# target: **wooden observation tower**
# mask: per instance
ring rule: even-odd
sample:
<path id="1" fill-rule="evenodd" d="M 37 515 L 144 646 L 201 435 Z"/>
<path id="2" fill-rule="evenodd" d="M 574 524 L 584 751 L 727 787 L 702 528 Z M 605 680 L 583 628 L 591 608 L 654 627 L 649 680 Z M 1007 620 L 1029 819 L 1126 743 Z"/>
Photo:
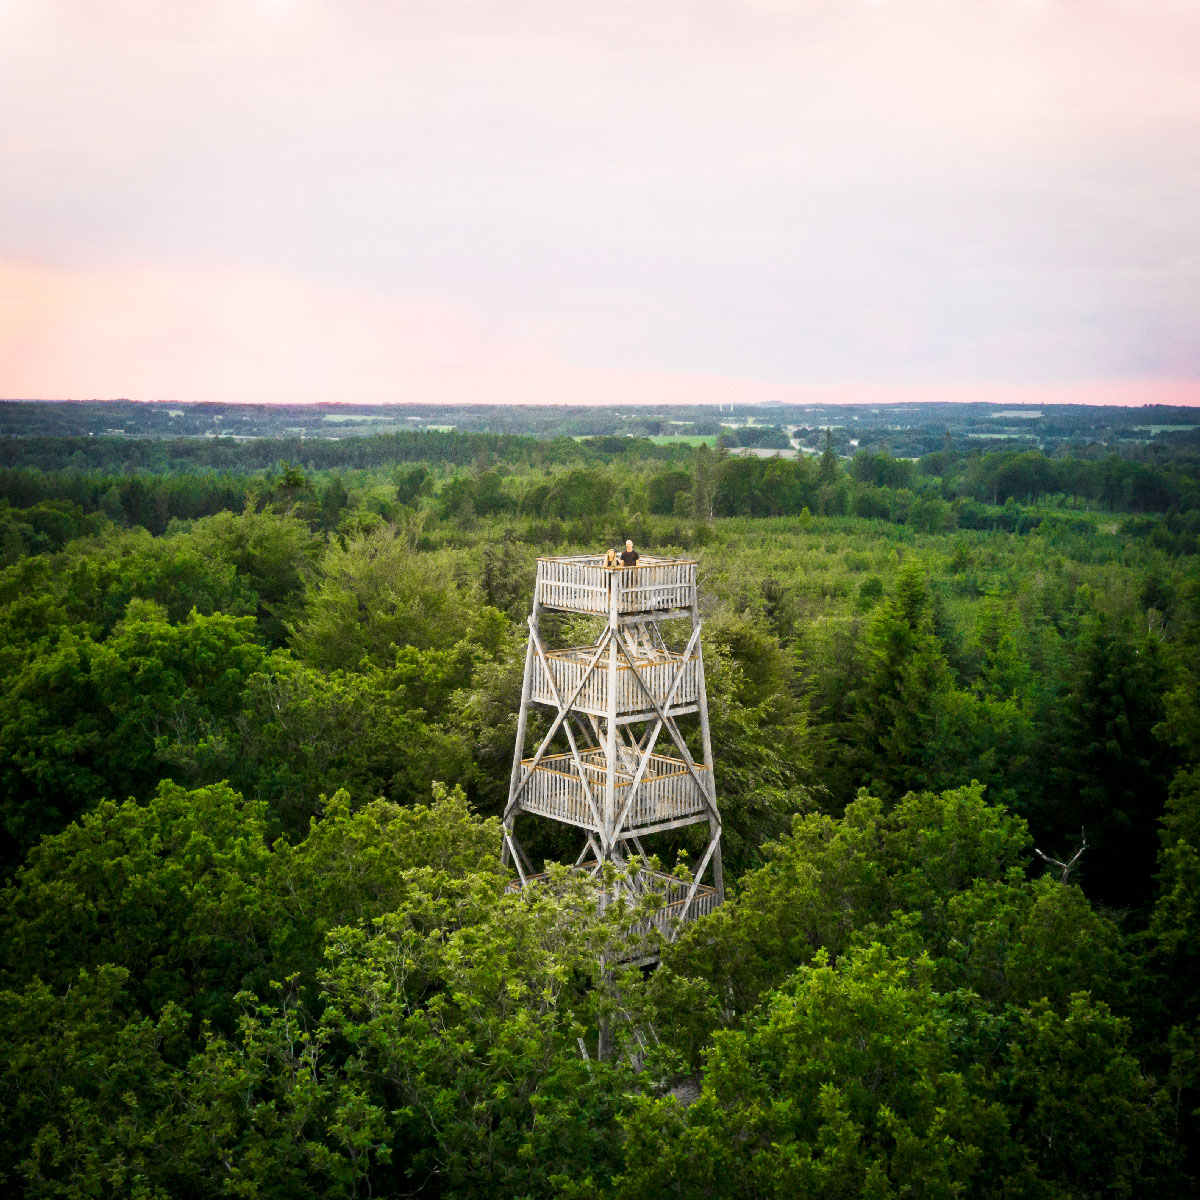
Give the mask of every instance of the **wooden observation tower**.
<path id="1" fill-rule="evenodd" d="M 596 875 L 605 861 L 617 867 L 617 888 L 635 896 L 654 890 L 663 900 L 652 921 L 670 938 L 681 924 L 711 912 L 723 899 L 720 818 L 716 802 L 694 561 L 643 556 L 633 568 L 605 568 L 602 556 L 541 557 L 538 563 L 509 796 L 503 818 L 503 860 L 515 866 L 514 891 L 538 880 L 514 833 L 517 818 L 526 814 L 574 826 L 583 834 L 583 846 L 574 868 Z M 630 858 L 648 856 L 643 839 L 699 823 L 707 825 L 707 839 L 691 883 L 649 869 L 630 870 Z M 604 625 L 595 644 L 552 649 L 545 646 L 538 619 L 547 610 L 604 618 Z M 522 757 L 530 704 L 546 705 L 554 714 L 549 728 L 531 759 Z M 659 624 L 676 620 L 690 620 L 690 637 L 681 653 L 668 649 Z M 701 756 L 695 760 L 678 725 L 681 718 L 698 719 Z"/>

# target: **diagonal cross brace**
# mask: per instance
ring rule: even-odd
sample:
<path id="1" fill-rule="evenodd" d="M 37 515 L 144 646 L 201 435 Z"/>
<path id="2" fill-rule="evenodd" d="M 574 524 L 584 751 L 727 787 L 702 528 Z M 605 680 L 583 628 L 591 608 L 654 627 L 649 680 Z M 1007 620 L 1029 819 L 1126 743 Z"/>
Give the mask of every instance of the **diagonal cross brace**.
<path id="1" fill-rule="evenodd" d="M 504 813 L 504 819 L 507 819 L 516 806 L 521 795 L 532 777 L 533 771 L 541 760 L 559 726 L 565 718 L 567 712 L 574 703 L 595 666 L 611 635 L 611 630 L 607 630 L 602 637 L 587 667 L 565 705 L 561 707 L 532 760 L 529 771 L 512 792 Z M 532 616 L 529 620 L 531 638 L 536 638 Z"/>
<path id="2" fill-rule="evenodd" d="M 679 917 L 680 923 L 685 922 L 704 873 L 720 840 L 720 831 L 710 838 L 709 844 L 699 864 L 692 882 L 684 905 Z"/>
<path id="3" fill-rule="evenodd" d="M 511 829 L 503 825 L 503 835 L 521 881 L 522 889 L 527 885 L 528 881 L 522 865 L 523 853 Z M 532 866 L 526 861 L 524 866 L 529 866 L 532 874 Z"/>
<path id="4" fill-rule="evenodd" d="M 639 791 L 659 734 L 664 724 L 665 718 L 625 648 L 618 638 L 618 643 L 642 689 L 655 707 L 659 719 L 648 733 L 648 743 L 643 751 L 639 742 L 639 766 L 624 807 L 614 827 L 613 842 L 617 840 Z M 699 626 L 693 632 L 667 696 L 665 707 L 669 709 L 687 666 L 692 651 L 699 636 Z M 701 793 L 706 795 L 705 790 L 701 784 Z"/>
<path id="5" fill-rule="evenodd" d="M 640 756 L 638 768 L 623 809 L 613 829 L 613 844 L 617 840 L 638 793 L 660 732 L 667 719 L 642 678 L 621 639 L 618 635 L 617 642 L 641 688 L 656 710 L 658 720 L 650 733 L 648 744 Z M 683 677 L 700 632 L 698 624 L 687 646 L 666 698 L 665 708 L 669 709 Z M 700 780 L 688 755 L 690 769 L 707 802 L 707 790 Z M 687 756 L 686 747 L 681 748 Z"/>
<path id="6" fill-rule="evenodd" d="M 682 754 L 685 765 L 692 776 L 708 808 L 714 807 L 709 788 L 699 775 L 693 759 L 673 720 L 666 715 L 638 670 L 622 639 L 618 635 L 617 643 L 643 692 L 655 711 L 660 725 L 665 726 Z M 695 629 L 667 699 L 665 707 L 669 708 L 685 669 L 693 647 L 699 636 L 700 626 Z M 651 742 L 651 750 L 658 734 L 657 727 Z M 632 802 L 632 793 L 626 804 L 626 810 Z M 639 768 L 639 782 L 645 766 Z M 644 760 L 648 764 L 648 753 Z"/>
<path id="7" fill-rule="evenodd" d="M 539 638 L 531 626 L 531 637 L 546 676 L 549 687 L 561 714 L 565 715 L 562 725 L 567 737 L 575 767 L 582 785 L 585 797 L 597 828 L 602 828 L 602 823 L 592 795 L 591 788 L 576 743 L 569 718 L 569 708 L 563 704 Z M 582 687 L 591 671 L 585 673 L 579 686 Z"/>
<path id="8" fill-rule="evenodd" d="M 598 864 L 602 857 L 599 845 L 595 841 L 592 831 L 585 831 L 585 842 L 574 864 L 575 868 L 581 867 L 589 851 L 592 851 L 595 856 Z"/>

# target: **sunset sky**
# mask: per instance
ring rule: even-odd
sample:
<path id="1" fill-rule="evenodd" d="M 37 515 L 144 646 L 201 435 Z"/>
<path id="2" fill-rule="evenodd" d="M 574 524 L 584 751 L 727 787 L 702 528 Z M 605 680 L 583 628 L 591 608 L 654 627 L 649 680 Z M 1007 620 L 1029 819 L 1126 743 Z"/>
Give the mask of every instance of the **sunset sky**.
<path id="1" fill-rule="evenodd" d="M 0 397 L 261 401 L 586 402 L 969 399 L 1200 404 L 1200 4 L 1187 0 L 379 0 L 0 0 Z"/>

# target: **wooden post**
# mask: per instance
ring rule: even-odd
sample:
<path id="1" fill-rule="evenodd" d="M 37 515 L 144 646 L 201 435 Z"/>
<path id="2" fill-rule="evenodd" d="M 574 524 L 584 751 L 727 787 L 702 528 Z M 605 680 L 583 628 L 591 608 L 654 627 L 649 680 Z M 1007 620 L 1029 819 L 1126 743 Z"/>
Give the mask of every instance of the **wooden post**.
<path id="1" fill-rule="evenodd" d="M 606 775 L 602 838 L 602 844 L 607 854 L 611 855 L 613 847 L 616 800 L 615 793 L 617 762 L 617 648 L 616 635 L 619 617 L 619 605 L 622 571 L 611 570 L 607 572 L 609 579 L 609 652 L 607 706 L 605 738 Z"/>
<path id="2" fill-rule="evenodd" d="M 708 819 L 710 841 L 716 841 L 712 862 L 713 880 L 717 891 L 718 903 L 722 903 L 724 899 L 723 869 L 720 843 L 721 826 L 716 814 L 715 766 L 713 760 L 702 647 L 702 639 L 696 639 L 697 667 L 697 690 L 699 701 L 699 715 L 701 734 L 702 764 L 708 768 L 707 780 L 710 791 L 710 809 Z M 693 629 L 698 630 L 702 624 L 699 612 L 697 591 L 693 596 L 692 613 Z"/>
<path id="3" fill-rule="evenodd" d="M 597 1060 L 601 1062 L 605 1061 L 611 1056 L 611 1018 L 606 1014 L 599 1017 L 597 1053 Z"/>
<path id="4" fill-rule="evenodd" d="M 524 752 L 524 742 L 528 711 L 533 682 L 534 641 L 532 631 L 527 639 L 527 648 L 513 762 L 510 778 L 510 800 L 518 785 L 520 780 L 520 770 Z M 537 628 L 540 606 L 535 595 L 531 620 L 533 628 Z"/>

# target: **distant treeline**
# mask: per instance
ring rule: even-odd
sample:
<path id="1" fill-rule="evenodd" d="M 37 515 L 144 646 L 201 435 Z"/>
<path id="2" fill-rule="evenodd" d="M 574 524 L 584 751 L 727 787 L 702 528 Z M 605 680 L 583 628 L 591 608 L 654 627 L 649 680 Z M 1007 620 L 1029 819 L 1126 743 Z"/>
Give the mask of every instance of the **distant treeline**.
<path id="1" fill-rule="evenodd" d="M 830 455 L 819 458 L 729 458 L 718 464 L 714 496 L 715 516 L 796 516 L 805 508 L 839 515 L 894 516 L 896 504 L 914 504 L 926 500 L 968 501 L 997 506 L 1010 501 L 1030 505 L 1054 497 L 1079 506 L 1096 506 L 1116 512 L 1192 511 L 1200 506 L 1196 464 L 1182 462 L 1159 466 L 1132 462 L 1113 455 L 1097 461 L 1049 457 L 1037 452 L 1006 452 L 953 456 L 941 451 L 916 461 L 859 451 L 844 470 Z M 668 495 L 671 479 L 681 479 L 679 471 L 663 475 L 652 495 Z M 886 512 L 879 491 L 909 493 L 909 500 L 886 499 Z M 669 507 L 652 507 L 652 511 L 670 511 Z"/>
<path id="2" fill-rule="evenodd" d="M 643 439 L 613 438 L 549 441 L 504 435 L 415 432 L 340 442 L 260 441 L 231 444 L 212 440 L 166 442 L 77 439 L 25 439 L 0 444 L 9 466 L 0 466 L 0 560 L 57 548 L 109 520 L 162 534 L 173 519 L 191 520 L 248 507 L 302 510 L 314 529 L 334 531 L 347 502 L 337 467 L 376 468 L 375 509 L 389 520 L 395 507 L 422 508 L 450 523 L 500 516 L 538 520 L 587 520 L 619 513 L 665 515 L 703 523 L 714 517 L 845 516 L 884 520 L 932 534 L 956 528 L 1027 533 L 1051 523 L 1089 522 L 1072 510 L 1131 514 L 1133 532 L 1171 553 L 1195 553 L 1200 546 L 1200 493 L 1196 465 L 1183 459 L 1163 465 L 1136 463 L 1113 455 L 1097 460 L 1047 456 L 1037 452 L 935 453 L 915 461 L 861 450 L 847 462 L 832 453 L 795 459 L 740 457 L 706 447 L 665 449 Z M 290 448 L 302 457 L 282 462 L 278 452 Z M 197 457 L 190 471 L 181 471 L 188 453 Z M 106 466 L 88 466 L 89 455 Z"/>
<path id="3" fill-rule="evenodd" d="M 941 477 L 943 496 L 967 497 L 991 504 L 1002 504 L 1009 500 L 1033 504 L 1049 496 L 1065 496 L 1098 504 L 1114 511 L 1165 512 L 1172 509 L 1189 510 L 1200 507 L 1200 453 L 1182 454 L 1172 461 L 1160 464 L 1137 462 L 1112 454 L 1098 460 L 1069 456 L 1051 457 L 1035 451 L 956 455 L 939 452 L 923 457 L 916 466 L 923 474 Z M 869 458 L 855 468 L 869 474 L 879 470 Z"/>
<path id="4" fill-rule="evenodd" d="M 367 469 L 402 463 L 425 462 L 464 466 L 480 461 L 530 466 L 551 466 L 574 462 L 601 462 L 629 454 L 668 461 L 688 456 L 687 446 L 661 446 L 642 438 L 612 437 L 540 439 L 524 435 L 431 431 L 425 430 L 340 439 L 266 438 L 239 440 L 228 438 L 181 438 L 166 440 L 75 437 L 0 438 L 0 467 L 35 467 L 44 471 L 79 471 L 177 473 L 202 470 L 246 472 L 266 470 L 285 460 L 311 470 L 328 469 Z"/>
<path id="5" fill-rule="evenodd" d="M 285 461 L 307 470 L 370 469 L 411 462 L 480 469 L 493 465 L 534 468 L 603 466 L 640 459 L 661 462 L 691 472 L 698 457 L 691 446 L 663 446 L 644 438 L 614 437 L 539 439 L 522 435 L 428 431 L 413 431 L 337 440 L 271 438 L 240 441 L 219 438 L 158 440 L 111 438 L 0 438 L 0 468 L 95 474 L 97 487 L 104 476 L 138 474 L 181 475 L 215 472 L 230 475 L 268 471 Z M 896 490 L 935 490 L 943 500 L 971 499 L 994 506 L 1012 501 L 1032 505 L 1052 496 L 1123 512 L 1189 511 L 1200 506 L 1200 453 L 1181 450 L 1171 462 L 1136 462 L 1113 453 L 1100 459 L 1009 450 L 988 453 L 939 451 L 914 460 L 860 450 L 847 464 L 851 482 Z M 719 453 L 712 497 L 715 515 L 796 515 L 804 508 L 853 514 L 851 493 L 821 495 L 821 488 L 836 484 L 843 473 L 832 456 L 791 459 L 726 458 Z M 24 484 L 29 500 L 19 501 L 11 490 L 18 484 L 6 482 L 0 494 L 17 506 L 64 495 L 88 508 L 87 485 L 80 494 L 62 491 L 62 483 L 39 495 L 33 483 Z M 670 505 L 680 487 L 669 487 Z M 654 502 L 652 511 L 671 511 Z"/>

